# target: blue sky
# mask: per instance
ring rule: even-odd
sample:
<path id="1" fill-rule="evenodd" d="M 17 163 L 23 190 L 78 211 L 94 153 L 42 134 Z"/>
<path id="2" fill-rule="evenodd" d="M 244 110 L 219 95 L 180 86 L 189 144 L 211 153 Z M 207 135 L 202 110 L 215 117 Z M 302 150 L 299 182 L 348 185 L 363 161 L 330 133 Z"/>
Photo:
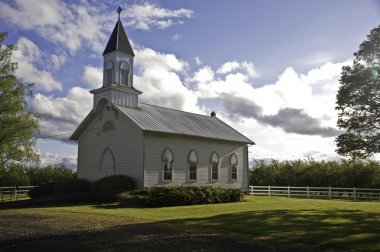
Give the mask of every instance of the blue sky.
<path id="1" fill-rule="evenodd" d="M 69 143 L 65 140 L 92 108 L 92 95 L 87 91 L 100 87 L 103 60 L 101 55 L 117 19 L 116 9 L 119 5 L 124 8 L 121 17 L 135 52 L 135 86 L 144 92 L 139 101 L 204 114 L 214 110 L 219 117 L 255 141 L 257 145 L 250 148 L 250 157 L 257 159 L 290 159 L 310 157 L 318 159 L 336 159 L 334 139 L 339 132 L 336 126 L 335 97 L 339 84 L 340 68 L 352 61 L 352 56 L 371 29 L 380 24 L 380 1 L 363 0 L 307 1 L 288 0 L 258 1 L 245 0 L 229 1 L 206 0 L 188 1 L 114 1 L 58 1 L 8 0 L 0 2 L 0 31 L 8 32 L 8 43 L 18 43 L 20 50 L 12 56 L 19 64 L 18 77 L 24 81 L 35 82 L 34 98 L 29 101 L 31 110 L 40 115 L 40 130 L 36 134 L 43 164 L 63 162 L 72 167 L 76 166 L 77 147 L 75 143 Z"/>

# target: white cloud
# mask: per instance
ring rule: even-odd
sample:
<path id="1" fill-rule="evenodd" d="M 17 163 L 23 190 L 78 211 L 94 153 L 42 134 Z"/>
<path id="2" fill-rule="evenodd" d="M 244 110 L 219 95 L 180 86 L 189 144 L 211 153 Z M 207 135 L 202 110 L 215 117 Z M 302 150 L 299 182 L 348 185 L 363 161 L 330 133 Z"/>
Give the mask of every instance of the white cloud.
<path id="1" fill-rule="evenodd" d="M 62 1 L 54 0 L 39 0 L 37 5 L 35 0 L 16 0 L 12 5 L 4 2 L 0 2 L 0 19 L 10 24 L 25 30 L 32 30 L 36 32 L 45 39 L 55 44 L 59 45 L 59 48 L 65 48 L 72 55 L 76 53 L 81 47 L 91 48 L 95 53 L 99 54 L 104 48 L 104 44 L 108 38 L 109 32 L 116 20 L 116 15 L 110 15 L 110 12 L 104 11 L 110 4 L 94 2 L 80 1 L 75 1 L 69 4 Z M 131 27 L 138 29 L 147 30 L 154 28 L 164 29 L 174 25 L 183 23 L 182 18 L 189 18 L 193 15 L 193 11 L 186 9 L 180 9 L 174 10 L 163 8 L 155 4 L 147 2 L 129 5 L 128 12 L 123 13 L 126 17 L 126 24 Z"/>
<path id="2" fill-rule="evenodd" d="M 65 97 L 57 97 L 47 96 L 39 93 L 34 96 L 31 106 L 34 112 L 40 116 L 39 125 L 39 132 L 38 136 L 58 136 L 51 138 L 67 139 L 85 117 L 90 111 L 92 107 L 92 95 L 85 89 L 79 87 L 75 87 L 70 89 Z"/>
<path id="3" fill-rule="evenodd" d="M 194 81 L 200 83 L 206 83 L 214 80 L 215 76 L 215 74 L 211 67 L 207 66 L 204 66 L 196 72 L 195 72 L 193 77 L 188 80 L 190 81 Z"/>
<path id="4" fill-rule="evenodd" d="M 87 65 L 88 66 L 85 66 L 83 75 L 82 79 L 89 88 L 94 89 L 99 88 L 102 86 L 103 78 L 103 72 L 102 68 L 95 67 Z"/>
<path id="5" fill-rule="evenodd" d="M 42 88 L 48 91 L 57 90 L 61 90 L 62 86 L 61 82 L 57 81 L 49 71 L 43 70 L 38 69 L 34 64 L 46 58 L 42 53 L 36 44 L 24 37 L 21 37 L 17 43 L 19 50 L 15 51 L 12 55 L 12 60 L 18 63 L 18 68 L 16 73 L 17 77 L 23 81 L 35 83 L 37 88 Z"/>
<path id="6" fill-rule="evenodd" d="M 41 166 L 45 166 L 49 165 L 58 166 L 62 164 L 66 166 L 65 167 L 76 170 L 75 169 L 77 168 L 77 156 L 63 156 L 63 157 L 56 153 L 46 152 L 41 153 L 40 151 L 40 159 L 41 163 L 40 164 Z"/>
<path id="7" fill-rule="evenodd" d="M 188 67 L 188 63 L 178 59 L 176 57 L 174 54 L 166 54 L 160 53 L 149 48 L 143 48 L 136 50 L 136 54 L 135 61 L 136 66 L 142 67 L 145 70 L 149 70 L 160 69 L 169 71 L 180 72 L 185 71 Z"/>
<path id="8" fill-rule="evenodd" d="M 246 74 L 249 77 L 257 77 L 257 74 L 255 69 L 253 63 L 245 61 L 240 62 L 234 61 L 230 61 L 225 63 L 216 71 L 218 74 L 224 74 L 233 73 L 239 71 Z"/>
<path id="9" fill-rule="evenodd" d="M 95 51 L 101 50 L 102 40 L 106 38 L 104 32 L 100 32 L 105 28 L 102 24 L 106 19 L 99 15 L 99 11 L 85 2 L 78 4 L 65 4 L 64 2 L 56 0 L 41 0 L 38 5 L 34 0 L 16 0 L 13 5 L 4 3 L 0 3 L 0 14 L 3 20 L 26 30 L 33 30 L 43 37 L 47 40 L 56 43 L 65 48 L 69 49 L 70 53 L 75 53 L 79 48 L 85 44 L 90 44 Z"/>
<path id="10" fill-rule="evenodd" d="M 197 57 L 194 57 L 195 62 L 198 66 L 202 64 L 202 62 L 199 56 L 195 56 Z"/>
<path id="11" fill-rule="evenodd" d="M 179 109 L 183 109 L 189 111 L 196 111 L 196 103 L 197 99 L 194 93 L 184 85 L 179 74 L 183 74 L 187 71 L 188 67 L 187 63 L 176 58 L 175 55 L 159 53 L 151 49 L 143 48 L 136 52 L 136 64 L 140 69 L 140 74 L 135 74 L 134 79 L 135 87 L 143 92 L 139 99 L 143 102 Z"/>
<path id="12" fill-rule="evenodd" d="M 67 56 L 66 55 L 52 54 L 51 56 L 52 66 L 52 70 L 59 70 L 62 65 L 66 63 L 67 59 Z"/>
<path id="13" fill-rule="evenodd" d="M 184 35 L 177 33 L 173 35 L 172 38 L 173 41 L 177 41 L 183 38 L 183 36 Z"/>
<path id="14" fill-rule="evenodd" d="M 137 4 L 133 4 L 127 7 L 128 11 L 124 14 L 127 15 L 128 25 L 138 29 L 144 30 L 148 30 L 154 28 L 165 29 L 174 25 L 181 24 L 184 22 L 179 19 L 187 18 L 191 18 L 193 14 L 192 10 L 182 8 L 180 9 L 174 10 L 163 8 L 154 4 L 150 2 L 145 2 Z"/>

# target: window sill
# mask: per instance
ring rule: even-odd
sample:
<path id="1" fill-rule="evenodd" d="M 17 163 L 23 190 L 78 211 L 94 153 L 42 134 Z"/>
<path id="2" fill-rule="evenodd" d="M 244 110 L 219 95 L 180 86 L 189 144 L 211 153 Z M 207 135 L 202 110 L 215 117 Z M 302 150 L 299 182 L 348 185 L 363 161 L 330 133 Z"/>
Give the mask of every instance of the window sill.
<path id="1" fill-rule="evenodd" d="M 160 182 L 165 183 L 171 183 L 173 181 L 171 180 L 163 180 Z"/>

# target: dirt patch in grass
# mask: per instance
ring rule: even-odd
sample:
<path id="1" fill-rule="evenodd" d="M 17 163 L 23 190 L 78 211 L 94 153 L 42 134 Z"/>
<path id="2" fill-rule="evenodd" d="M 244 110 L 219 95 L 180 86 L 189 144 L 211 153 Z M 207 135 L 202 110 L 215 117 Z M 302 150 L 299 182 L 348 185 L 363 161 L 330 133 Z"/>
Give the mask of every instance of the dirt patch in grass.
<path id="1" fill-rule="evenodd" d="M 0 211 L 0 247 L 2 251 L 319 251 L 319 248 L 289 242 L 284 240 L 276 240 L 265 237 L 254 236 L 202 231 L 186 228 L 176 225 L 161 223 L 151 223 L 141 220 L 107 215 L 60 212 L 30 212 L 19 210 Z"/>

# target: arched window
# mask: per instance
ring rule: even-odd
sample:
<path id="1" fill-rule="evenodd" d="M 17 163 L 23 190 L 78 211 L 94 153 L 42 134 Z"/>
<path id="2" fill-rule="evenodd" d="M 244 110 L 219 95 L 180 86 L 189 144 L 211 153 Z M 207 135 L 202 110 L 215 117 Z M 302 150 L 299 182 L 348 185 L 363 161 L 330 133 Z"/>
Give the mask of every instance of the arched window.
<path id="1" fill-rule="evenodd" d="M 115 130 L 115 127 L 113 122 L 111 121 L 107 121 L 103 124 L 102 129 L 102 131 L 111 131 Z"/>
<path id="2" fill-rule="evenodd" d="M 114 66 L 112 62 L 113 61 L 109 61 L 107 64 L 106 69 L 106 84 L 107 86 L 112 85 L 113 79 L 113 74 Z"/>
<path id="3" fill-rule="evenodd" d="M 231 180 L 237 180 L 237 169 L 238 161 L 237 157 L 235 153 L 234 152 L 231 156 L 231 161 L 230 159 L 231 165 Z"/>
<path id="4" fill-rule="evenodd" d="M 219 158 L 216 152 L 213 152 L 211 156 L 211 161 L 210 159 L 211 165 L 211 180 L 214 181 L 218 180 L 218 172 L 219 162 Z"/>
<path id="5" fill-rule="evenodd" d="M 130 68 L 127 62 L 125 61 L 123 61 L 120 66 L 120 81 L 121 85 L 129 86 L 128 85 L 128 79 Z"/>
<path id="6" fill-rule="evenodd" d="M 172 181 L 172 165 L 174 158 L 172 151 L 168 148 L 167 147 L 163 153 L 162 159 L 163 163 L 163 180 L 166 181 Z"/>
<path id="7" fill-rule="evenodd" d="M 115 173 L 115 161 L 114 156 L 110 148 L 106 147 L 102 153 L 100 161 L 100 169 L 103 175 L 103 176 L 107 176 L 114 175 Z"/>
<path id="8" fill-rule="evenodd" d="M 189 165 L 189 180 L 193 180 L 193 181 L 197 180 L 197 168 L 198 158 L 196 152 L 193 150 L 192 150 L 189 155 L 188 159 Z"/>

